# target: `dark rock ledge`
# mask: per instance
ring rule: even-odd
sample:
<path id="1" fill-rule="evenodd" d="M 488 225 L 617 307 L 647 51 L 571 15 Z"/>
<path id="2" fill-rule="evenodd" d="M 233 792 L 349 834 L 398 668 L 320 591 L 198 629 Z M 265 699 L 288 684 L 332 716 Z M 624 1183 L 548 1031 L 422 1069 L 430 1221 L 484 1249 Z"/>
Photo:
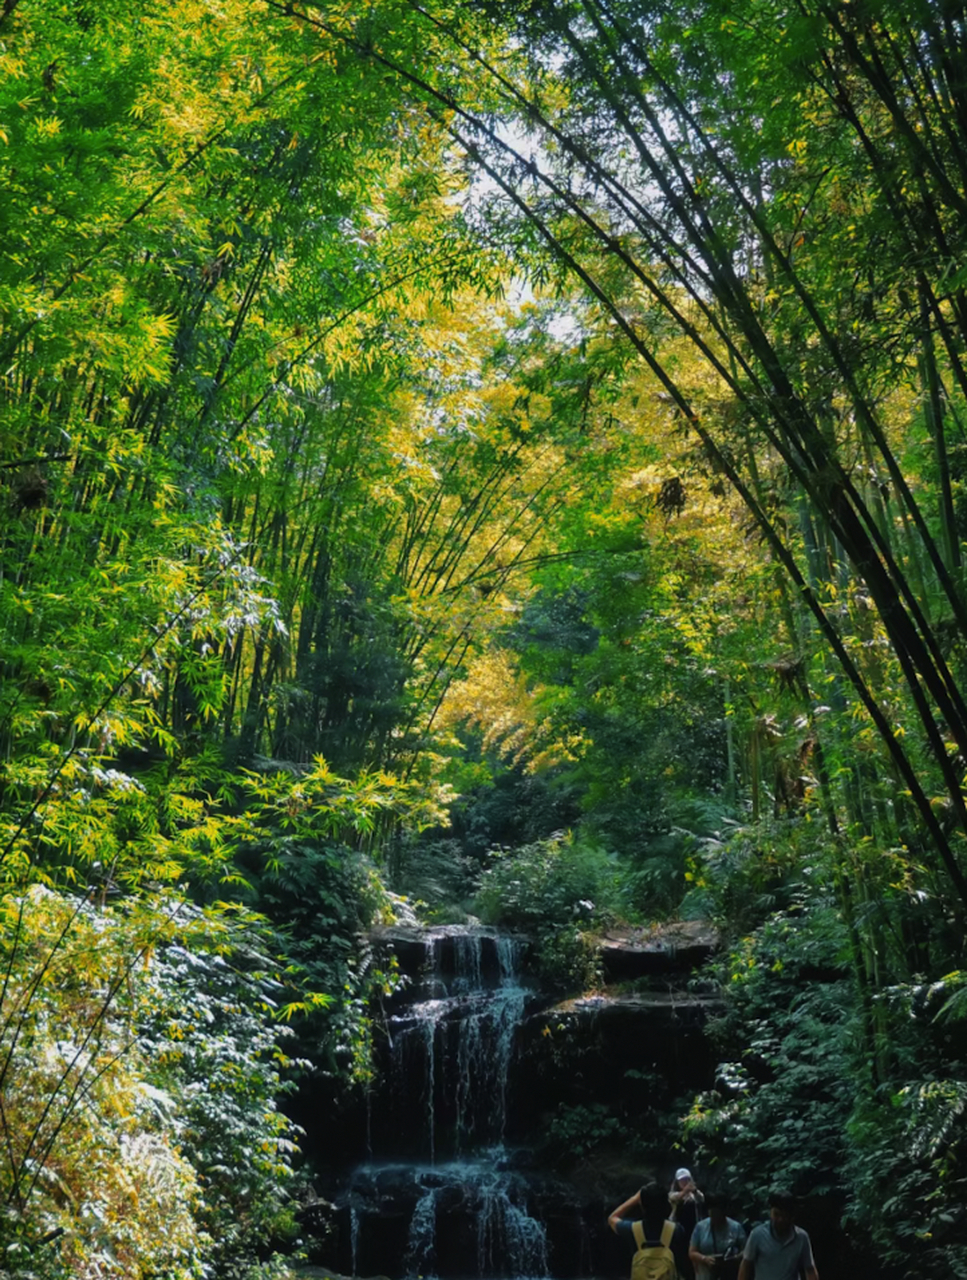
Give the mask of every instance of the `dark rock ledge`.
<path id="1" fill-rule="evenodd" d="M 720 943 L 718 932 L 707 920 L 663 922 L 648 928 L 613 929 L 600 937 L 598 944 L 604 981 L 609 984 L 688 974 L 707 962 Z"/>

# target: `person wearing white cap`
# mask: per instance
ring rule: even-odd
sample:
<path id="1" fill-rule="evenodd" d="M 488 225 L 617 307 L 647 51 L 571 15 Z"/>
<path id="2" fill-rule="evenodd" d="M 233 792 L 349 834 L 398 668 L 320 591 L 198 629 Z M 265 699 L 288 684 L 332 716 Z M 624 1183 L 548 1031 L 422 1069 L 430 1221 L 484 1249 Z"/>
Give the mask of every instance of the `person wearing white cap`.
<path id="1" fill-rule="evenodd" d="M 671 1212 L 672 1219 L 683 1227 L 686 1237 L 690 1240 L 697 1222 L 704 1218 L 704 1196 L 695 1184 L 689 1169 L 681 1166 L 676 1172 L 669 1191 L 669 1200 L 672 1207 Z M 690 1262 L 688 1272 L 692 1271 Z"/>

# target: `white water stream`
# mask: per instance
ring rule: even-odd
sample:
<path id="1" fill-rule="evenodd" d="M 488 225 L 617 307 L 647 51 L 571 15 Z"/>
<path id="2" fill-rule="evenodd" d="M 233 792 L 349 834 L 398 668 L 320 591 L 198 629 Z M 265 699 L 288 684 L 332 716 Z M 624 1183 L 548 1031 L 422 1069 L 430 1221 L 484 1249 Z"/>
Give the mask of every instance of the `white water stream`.
<path id="1" fill-rule="evenodd" d="M 529 994 L 520 975 L 521 947 L 516 940 L 480 931 L 432 931 L 426 938 L 425 980 L 416 1001 L 388 1021 L 391 1049 L 388 1087 L 391 1092 L 390 1133 L 373 1130 L 374 1156 L 405 1132 L 414 1147 L 412 1159 L 374 1159 L 356 1169 L 348 1189 L 351 1218 L 353 1273 L 365 1248 L 367 1231 L 380 1231 L 380 1216 L 398 1215 L 401 1206 L 411 1206 L 405 1251 L 399 1274 L 427 1279 L 441 1274 L 486 1277 L 546 1277 L 549 1269 L 544 1225 L 529 1213 L 527 1179 L 509 1167 L 509 1154 L 504 1145 L 509 1099 L 508 1081 L 515 1050 L 515 1037 Z"/>

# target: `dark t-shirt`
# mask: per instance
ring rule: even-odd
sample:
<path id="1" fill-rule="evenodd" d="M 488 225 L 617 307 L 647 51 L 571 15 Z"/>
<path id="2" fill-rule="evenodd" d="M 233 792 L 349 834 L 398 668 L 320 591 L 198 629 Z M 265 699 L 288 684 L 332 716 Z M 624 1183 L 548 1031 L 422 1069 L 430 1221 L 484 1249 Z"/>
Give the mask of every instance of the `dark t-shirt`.
<path id="1" fill-rule="evenodd" d="M 687 1262 L 688 1240 L 681 1225 L 676 1223 L 670 1246 L 679 1271 L 685 1271 Z M 663 1223 L 653 1222 L 649 1224 L 642 1222 L 646 1246 L 657 1246 L 661 1244 L 661 1231 Z M 636 1251 L 637 1247 L 633 1231 L 633 1219 L 619 1219 L 615 1226 L 617 1234 L 628 1239 Z"/>
<path id="2" fill-rule="evenodd" d="M 682 1226 L 689 1240 L 700 1218 L 700 1207 L 698 1202 L 693 1198 L 681 1200 L 678 1205 L 674 1220 Z"/>

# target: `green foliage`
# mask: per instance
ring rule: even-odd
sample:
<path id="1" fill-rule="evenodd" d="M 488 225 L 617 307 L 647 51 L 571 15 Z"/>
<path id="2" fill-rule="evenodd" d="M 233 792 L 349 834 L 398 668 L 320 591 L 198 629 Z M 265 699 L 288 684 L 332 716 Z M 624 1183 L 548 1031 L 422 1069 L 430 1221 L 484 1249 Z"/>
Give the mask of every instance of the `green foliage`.
<path id="1" fill-rule="evenodd" d="M 371 1075 L 371 1000 L 391 991 L 397 978 L 376 966 L 361 936 L 375 920 L 392 918 L 393 908 L 380 871 L 368 850 L 379 849 L 379 830 L 393 831 L 397 825 L 418 830 L 421 824 L 439 818 L 439 810 L 428 790 L 384 773 L 363 773 L 352 781 L 340 777 L 320 758 L 311 769 L 247 776 L 242 782 L 249 799 L 244 811 L 231 820 L 237 844 L 237 866 L 244 879 L 244 893 L 253 907 L 276 923 L 278 949 L 287 957 L 297 989 L 279 1012 L 298 1024 L 301 1051 L 312 1058 L 317 1068 L 353 1081 L 368 1081 Z"/>
<path id="2" fill-rule="evenodd" d="M 178 1149 L 178 1133 L 166 1098 L 160 1109 L 140 1052 L 136 1030 L 145 992 L 144 972 L 154 946 L 173 935 L 178 906 L 174 901 L 133 912 L 98 909 L 89 900 L 65 898 L 36 885 L 25 897 L 3 897 L 3 987 L 0 1017 L 3 1149 L 0 1177 L 6 1211 L 2 1222 L 4 1259 L 18 1271 L 32 1266 L 30 1247 L 49 1235 L 52 1243 L 40 1249 L 38 1263 L 83 1277 L 111 1267 L 114 1274 L 138 1276 L 155 1268 L 185 1279 L 195 1275 L 204 1246 L 193 1215 L 200 1196 L 197 1173 Z"/>
<path id="3" fill-rule="evenodd" d="M 277 1021 L 285 992 L 284 977 L 265 951 L 259 929 L 237 929 L 206 951 L 194 937 L 190 946 L 171 944 L 160 951 L 149 971 L 150 1011 L 138 1027 L 138 1046 L 144 1057 L 153 1102 L 176 1126 L 180 1152 L 196 1171 L 201 1194 L 194 1215 L 205 1242 L 205 1273 L 228 1279 L 246 1277 L 254 1259 L 296 1232 L 289 1197 L 298 1131 L 279 1109 L 279 1101 L 292 1087 L 292 1071 L 305 1064 L 287 1057 L 282 1047 L 295 1033 Z"/>
<path id="4" fill-rule="evenodd" d="M 535 680 L 546 754 L 555 760 L 556 784 L 580 804 L 582 830 L 609 847 L 620 850 L 627 865 L 626 911 L 655 918 L 676 910 L 685 890 L 686 858 L 695 840 L 715 830 L 735 806 L 725 794 L 726 771 L 722 681 L 710 665 L 716 632 L 725 628 L 707 598 L 715 573 L 708 559 L 710 548 L 697 547 L 692 536 L 683 533 L 680 544 L 627 548 L 620 545 L 595 569 L 557 570 L 556 579 L 571 578 L 564 591 L 548 587 L 536 596 L 513 631 L 524 670 Z M 591 507 L 582 516 L 598 536 L 605 518 Z M 611 520 L 618 529 L 623 514 L 616 510 Z"/>
<path id="5" fill-rule="evenodd" d="M 587 1158 L 597 1149 L 621 1137 L 625 1131 L 622 1121 L 614 1115 L 606 1103 L 593 1103 L 589 1105 L 560 1106 L 548 1122 L 542 1152 L 545 1158 L 557 1165 Z"/>
<path id="6" fill-rule="evenodd" d="M 494 851 L 481 877 L 473 909 L 485 923 L 530 934 L 537 942 L 540 973 L 553 989 L 584 989 L 594 984 L 593 946 L 584 932 L 611 919 L 619 900 L 619 876 L 615 858 L 599 846 L 563 835 L 514 849 Z"/>
<path id="7" fill-rule="evenodd" d="M 848 1169 L 852 1212 L 886 1260 L 963 1271 L 963 982 L 935 977 L 963 964 L 965 798 L 963 519 L 965 161 L 958 14 L 893 0 L 865 7 L 712 0 L 403 6 L 187 0 L 44 4 L 10 0 L 0 8 L 0 456 L 0 1070 L 7 1261 L 15 1268 L 120 1276 L 242 1274 L 269 1234 L 284 1233 L 291 1135 L 283 1118 L 279 1016 L 293 1021 L 300 1053 L 337 1078 L 367 1080 L 373 1000 L 393 987 L 357 935 L 393 909 L 383 883 L 426 901 L 429 916 L 468 912 L 535 936 L 550 984 L 582 987 L 596 980 L 586 934 L 616 913 L 713 915 L 729 939 L 721 1084 L 690 1118 L 691 1133 L 756 1193 L 774 1173 L 808 1191 Z M 559 1141 L 608 1137 L 611 1117 L 595 1110 L 558 1117 Z M 525 274 L 527 301 L 500 305 L 505 282 Z M 531 158 L 514 152 L 522 136 L 545 139 Z M 467 169 L 489 176 L 467 199 Z M 28 1250 L 61 1224 L 69 1236 Z"/>
<path id="8" fill-rule="evenodd" d="M 565 767 L 552 765 L 536 770 L 494 761 L 492 780 L 462 790 L 450 808 L 450 830 L 479 870 L 491 849 L 502 847 L 515 847 L 550 837 L 554 832 L 566 829 L 580 819 L 579 792 Z"/>
<path id="9" fill-rule="evenodd" d="M 642 647 L 655 635 L 663 641 L 642 674 L 686 663 L 737 688 L 722 732 L 728 791 L 736 796 L 741 754 L 753 813 L 799 807 L 813 783 L 866 834 L 908 849 L 964 903 L 967 885 L 941 806 L 962 836 L 967 827 L 964 787 L 949 753 L 967 751 L 967 704 L 950 668 L 941 632 L 967 628 L 949 450 L 965 406 L 961 204 L 967 151 L 955 93 L 938 90 L 961 55 L 959 32 L 929 6 L 887 2 L 868 15 L 807 4 L 795 19 L 774 0 L 761 0 L 739 21 L 720 0 L 670 6 L 533 3 L 525 7 L 496 0 L 480 12 L 440 2 L 413 21 L 427 42 L 418 67 L 402 61 L 396 6 L 388 2 L 366 46 L 335 16 L 339 39 L 393 72 L 413 102 L 458 102 L 450 132 L 491 181 L 471 214 L 543 283 L 577 279 L 602 316 L 597 332 L 585 323 L 575 344 L 583 357 L 607 336 L 650 371 L 626 400 L 612 394 L 605 435 L 618 451 L 647 417 L 653 446 L 602 506 L 576 504 L 576 527 L 604 554 L 654 546 L 697 504 L 734 495 L 731 538 L 720 521 L 686 609 L 673 596 L 674 574 L 663 575 Z M 750 674 L 769 666 L 798 698 L 803 730 L 798 763 L 777 757 L 770 739 L 778 721 Z M 715 596 L 728 560 L 748 560 L 753 531 L 766 550 L 748 583 L 773 625 L 731 624 L 749 602 L 734 563 L 730 602 Z M 656 398 L 692 443 L 674 449 L 675 472 L 660 474 Z M 670 752 L 672 773 L 705 755 L 702 728 L 718 698 L 708 697 L 701 716 L 686 716 L 695 750 Z M 585 714 L 607 736 L 609 701 L 594 689 L 567 719 L 573 728 Z M 860 755 L 824 768 L 825 739 Z M 868 755 L 874 742 L 894 785 L 882 786 Z M 513 141 L 525 133 L 541 140 L 537 160 Z M 621 764 L 628 735 L 618 732 L 610 762 Z M 593 403 L 594 375 L 583 386 L 582 411 Z M 509 129 L 492 128 L 496 97 Z M 615 358 L 604 362 L 610 379 L 627 368 Z M 658 736 L 667 737 L 666 716 L 652 715 Z M 737 557 L 735 533 L 744 527 L 747 548 Z M 592 436 L 597 422 L 589 409 L 582 424 Z M 747 127 L 751 103 L 763 128 Z"/>
<path id="10" fill-rule="evenodd" d="M 565 992 L 585 992 L 599 985 L 601 980 L 594 934 L 569 926 L 561 928 L 538 929 L 536 939 L 537 972 L 545 988 L 550 991 Z"/>
<path id="11" fill-rule="evenodd" d="M 868 1237 L 878 1255 L 886 1262 L 928 1272 L 956 1274 L 967 1266 L 967 1219 L 964 1212 L 967 1183 L 964 1173 L 964 1155 L 967 1142 L 967 1093 L 961 1073 L 967 1046 L 967 1030 L 951 1002 L 961 988 L 960 975 L 952 974 L 949 980 L 934 984 L 906 984 L 884 992 L 878 1002 L 883 1006 L 896 1059 L 895 1077 L 877 1095 L 861 1097 L 851 1117 L 845 1174 L 850 1190 L 849 1218 L 856 1233 Z"/>
<path id="12" fill-rule="evenodd" d="M 810 885 L 822 883 L 829 867 L 835 865 L 836 851 L 816 814 L 765 820 L 755 824 L 723 823 L 719 830 L 696 842 L 689 873 L 690 901 L 734 937 L 755 929 L 777 911 L 786 911 L 806 893 Z"/>
<path id="13" fill-rule="evenodd" d="M 394 851 L 395 873 L 393 879 L 394 888 L 406 898 L 419 904 L 421 914 L 428 923 L 465 923 L 470 902 L 478 880 L 479 866 L 476 861 L 466 856 L 459 841 L 452 838 L 441 838 L 437 833 L 405 836 L 399 841 L 402 847 Z"/>
<path id="14" fill-rule="evenodd" d="M 246 1277 L 254 1259 L 292 1230 L 288 1193 L 296 1150 L 296 1131 L 277 1106 L 294 1066 L 281 1047 L 291 1032 L 277 1022 L 286 980 L 282 966 L 267 953 L 260 923 L 238 911 L 199 910 L 173 895 L 139 903 L 96 904 L 90 897 L 67 897 L 36 886 L 26 896 L 3 898 L 3 988 L 0 1010 L 0 1086 L 3 1092 L 3 1150 L 0 1177 L 6 1208 L 2 1223 L 5 1265 L 20 1274 L 139 1277 L 158 1274 L 188 1280 L 204 1275 Z"/>
<path id="15" fill-rule="evenodd" d="M 577 925 L 589 925 L 594 918 L 603 918 L 615 905 L 618 884 L 616 860 L 600 846 L 576 840 L 567 833 L 517 849 L 493 851 L 490 863 L 483 873 L 475 905 L 485 923 L 527 931 L 535 931 L 570 921 Z"/>
<path id="16" fill-rule="evenodd" d="M 814 900 L 773 916 L 746 938 L 721 962 L 719 976 L 726 990 L 726 1013 L 708 1028 L 725 1059 L 719 1066 L 715 1089 L 696 1098 L 685 1124 L 686 1143 L 707 1163 L 721 1165 L 727 1183 L 747 1196 L 762 1199 L 775 1184 L 799 1194 L 844 1193 L 843 1166 L 846 1150 L 846 1125 L 862 1082 L 863 1065 L 857 1059 L 856 993 L 843 961 L 847 938 L 830 903 Z"/>
<path id="17" fill-rule="evenodd" d="M 389 917 L 389 900 L 376 871 L 363 855 L 345 846 L 305 844 L 289 837 L 263 844 L 256 869 L 250 875 L 256 908 L 278 921 L 278 946 L 283 949 L 298 985 L 293 998 L 283 1006 L 283 1015 L 297 1024 L 302 1051 L 313 1058 L 316 1067 L 357 1081 L 371 1078 L 370 998 L 392 988 L 393 978 L 375 967 L 360 935 L 381 915 Z M 242 856 L 247 864 L 254 860 L 251 849 Z"/>

